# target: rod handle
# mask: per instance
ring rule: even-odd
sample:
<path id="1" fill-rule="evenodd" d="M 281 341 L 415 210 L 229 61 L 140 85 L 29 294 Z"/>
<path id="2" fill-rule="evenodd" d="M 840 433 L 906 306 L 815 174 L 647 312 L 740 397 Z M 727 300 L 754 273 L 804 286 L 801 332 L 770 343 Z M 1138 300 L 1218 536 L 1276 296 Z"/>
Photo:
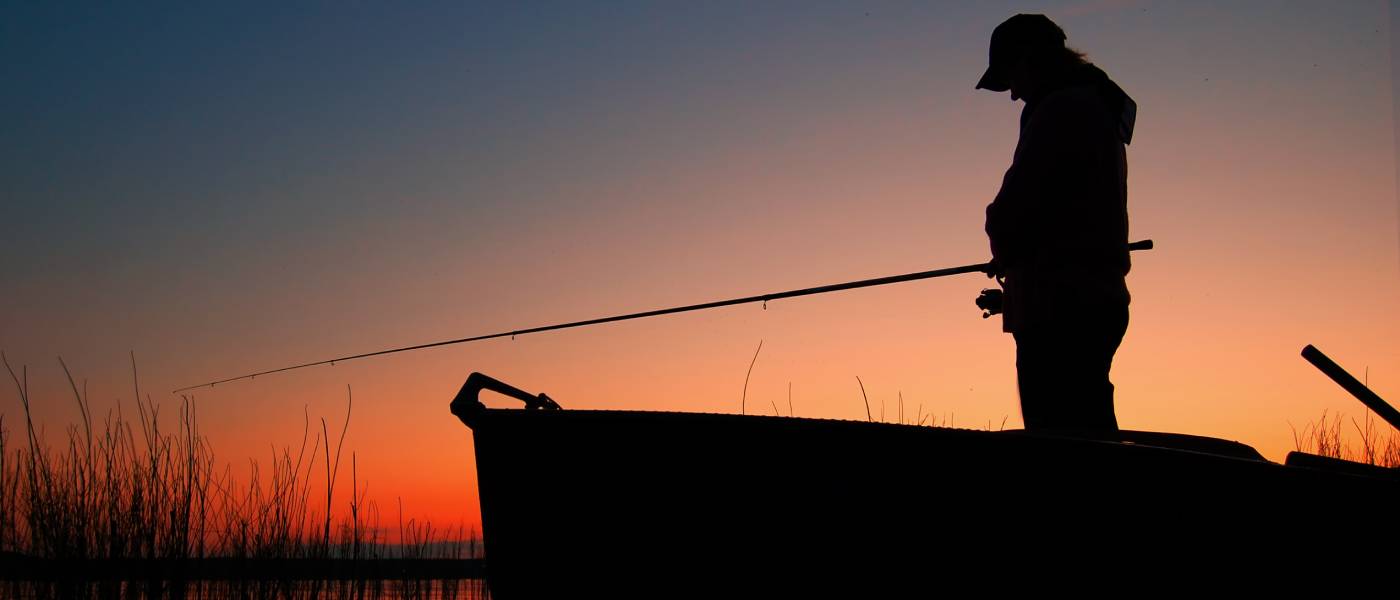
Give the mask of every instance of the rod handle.
<path id="1" fill-rule="evenodd" d="M 1400 412 L 1372 391 L 1315 347 L 1309 343 L 1302 351 L 1302 356 L 1336 383 L 1359 400 L 1379 416 L 1400 431 Z"/>

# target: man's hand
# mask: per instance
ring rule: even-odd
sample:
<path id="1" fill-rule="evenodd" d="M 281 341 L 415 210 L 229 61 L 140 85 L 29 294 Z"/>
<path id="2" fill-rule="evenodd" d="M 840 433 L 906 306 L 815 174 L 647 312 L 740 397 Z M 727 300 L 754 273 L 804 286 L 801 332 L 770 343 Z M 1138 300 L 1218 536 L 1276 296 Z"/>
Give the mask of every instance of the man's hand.
<path id="1" fill-rule="evenodd" d="M 987 289 L 983 289 L 975 302 L 978 307 L 984 310 L 983 319 L 988 318 L 993 315 L 1001 313 L 1003 304 L 1003 291 L 1000 289 L 991 288 Z"/>
<path id="2" fill-rule="evenodd" d="M 1001 263 L 996 259 L 994 258 L 987 263 L 987 267 L 984 271 L 989 278 L 998 278 L 1003 275 L 1003 271 Z"/>

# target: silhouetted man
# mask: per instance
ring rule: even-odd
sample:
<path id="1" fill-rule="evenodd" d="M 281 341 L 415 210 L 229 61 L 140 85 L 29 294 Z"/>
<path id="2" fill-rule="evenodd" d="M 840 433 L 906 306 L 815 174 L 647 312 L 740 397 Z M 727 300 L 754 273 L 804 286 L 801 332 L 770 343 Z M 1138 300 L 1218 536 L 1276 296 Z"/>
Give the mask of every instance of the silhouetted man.
<path id="1" fill-rule="evenodd" d="M 1012 100 L 1025 100 L 1014 158 L 995 199 L 987 208 L 986 230 L 1002 288 L 1003 330 L 1014 335 L 1021 406 L 1026 429 L 1098 432 L 1117 430 L 1109 366 L 1127 328 L 1129 295 L 1124 279 L 1130 267 L 1127 237 L 1125 146 L 1131 139 L 1136 107 L 1134 102 L 1098 68 L 1087 62 L 1083 54 L 1065 47 L 1065 32 L 1043 15 L 1017 14 L 997 27 L 992 34 L 989 67 L 975 87 L 998 92 L 1010 90 Z"/>

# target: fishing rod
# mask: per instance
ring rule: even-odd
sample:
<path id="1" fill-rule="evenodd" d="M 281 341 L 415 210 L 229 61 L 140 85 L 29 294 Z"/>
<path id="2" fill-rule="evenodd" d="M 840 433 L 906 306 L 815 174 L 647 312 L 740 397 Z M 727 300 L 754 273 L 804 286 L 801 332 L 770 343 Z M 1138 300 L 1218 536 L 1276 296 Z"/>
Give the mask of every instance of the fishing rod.
<path id="1" fill-rule="evenodd" d="M 328 359 L 257 372 L 176 389 L 172 394 L 229 382 L 298 369 L 390 354 L 491 339 L 594 325 L 759 302 L 765 303 L 775 300 L 913 281 L 976 272 L 992 274 L 993 263 L 989 262 L 882 277 L 716 301 L 585 320 L 420 344 Z M 1153 241 L 1149 239 L 1128 244 L 1129 251 L 1153 249 Z"/>

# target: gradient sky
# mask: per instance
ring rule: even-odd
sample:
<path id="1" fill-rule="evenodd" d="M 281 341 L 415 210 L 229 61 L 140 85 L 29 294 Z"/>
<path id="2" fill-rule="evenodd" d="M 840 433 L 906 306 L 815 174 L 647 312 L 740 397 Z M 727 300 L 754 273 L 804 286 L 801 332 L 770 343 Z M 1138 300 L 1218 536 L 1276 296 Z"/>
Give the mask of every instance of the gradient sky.
<path id="1" fill-rule="evenodd" d="M 99 411 L 132 398 L 128 351 L 135 350 L 144 391 L 170 406 L 179 401 L 166 390 L 242 373 L 391 346 L 985 260 L 984 212 L 1012 155 L 1021 103 L 975 89 L 992 27 L 1015 12 L 1045 12 L 1139 103 L 1138 129 L 1128 154 L 1131 237 L 1156 239 L 1158 250 L 1134 254 L 1132 323 L 1114 366 L 1119 422 L 1126 428 L 1194 433 L 1244 441 L 1277 461 L 1293 446 L 1292 430 L 1328 412 L 1360 417 L 1363 408 L 1297 356 L 1311 342 L 1400 404 L 1400 216 L 1396 172 L 1396 5 L 1377 2 L 1100 2 L 530 3 L 363 6 L 332 4 L 128 7 L 11 3 L 0 12 L 0 350 L 24 366 L 51 443 L 77 414 L 55 355 L 86 379 Z M 959 427 L 1020 427 L 1011 339 L 971 304 L 987 280 L 969 276 L 432 350 L 284 374 L 197 392 L 201 421 L 221 461 L 239 465 L 300 439 L 303 411 L 340 420 L 348 383 L 357 398 L 348 439 L 374 499 L 441 522 L 479 524 L 470 432 L 446 411 L 450 397 L 474 369 L 557 399 L 564 407 L 739 412 L 746 368 L 760 339 L 764 344 L 747 391 L 749 412 L 787 411 L 788 387 L 797 416 L 865 418 L 856 376 L 892 417 L 897 401 Z M 18 414 L 17 395 L 0 391 L 0 415 Z"/>

